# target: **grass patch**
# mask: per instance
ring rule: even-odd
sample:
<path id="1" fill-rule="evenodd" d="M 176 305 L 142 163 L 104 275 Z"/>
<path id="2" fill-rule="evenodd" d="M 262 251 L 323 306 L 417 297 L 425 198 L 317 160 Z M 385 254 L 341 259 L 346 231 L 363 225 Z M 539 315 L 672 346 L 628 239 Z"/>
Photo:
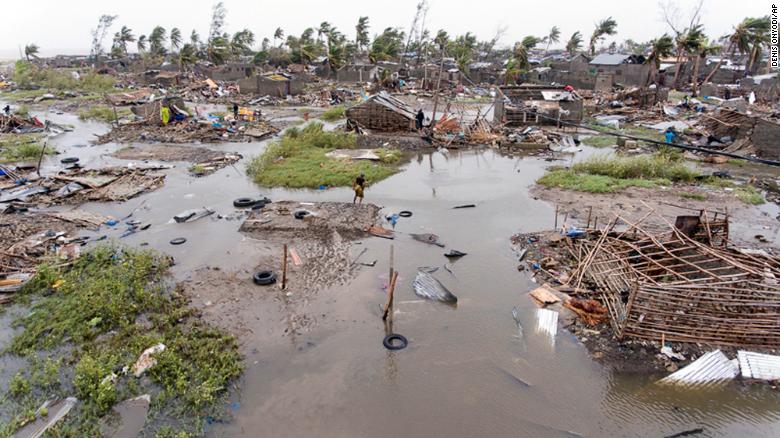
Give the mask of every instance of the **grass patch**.
<path id="1" fill-rule="evenodd" d="M 572 170 L 562 169 L 556 169 L 547 173 L 536 182 L 548 188 L 555 187 L 592 193 L 612 193 L 630 187 L 643 187 L 648 188 L 655 187 L 659 185 L 668 185 L 671 181 L 660 179 L 651 180 L 634 178 L 628 179 L 622 179 L 601 175 L 584 174 L 578 173 Z"/>
<path id="2" fill-rule="evenodd" d="M 21 105 L 14 110 L 14 114 L 20 117 L 26 118 L 29 117 L 29 106 L 27 105 Z"/>
<path id="3" fill-rule="evenodd" d="M 629 157 L 612 156 L 608 155 L 595 156 L 573 165 L 572 169 L 575 173 L 608 176 L 617 179 L 664 179 L 674 182 L 692 182 L 699 174 L 679 161 L 660 154 L 654 155 L 645 155 Z"/>
<path id="4" fill-rule="evenodd" d="M 681 198 L 685 199 L 689 199 L 701 201 L 705 201 L 707 198 L 706 194 L 696 193 L 687 192 L 683 192 L 681 193 L 680 194 Z"/>
<path id="5" fill-rule="evenodd" d="M 80 92 L 107 92 L 113 90 L 115 83 L 115 78 L 110 75 L 102 75 L 95 73 L 93 69 L 64 69 L 40 68 L 26 61 L 20 60 L 14 65 L 13 79 L 21 89 L 33 89 L 37 88 L 51 90 Z M 77 77 L 74 72 L 78 73 Z"/>
<path id="6" fill-rule="evenodd" d="M 11 421 L 0 427 L 0 437 L 9 436 L 34 415 L 34 411 L 44 400 L 70 395 L 79 397 L 79 405 L 48 434 L 54 436 L 101 436 L 97 420 L 117 402 L 143 394 L 152 394 L 152 404 L 145 430 L 151 437 L 164 424 L 173 425 L 177 432 L 200 435 L 205 418 L 209 416 L 218 421 L 227 415 L 215 407 L 223 398 L 229 384 L 243 372 L 235 338 L 201 323 L 182 295 L 165 281 L 170 259 L 155 253 L 104 244 L 84 253 L 70 268 L 59 268 L 52 264 L 39 266 L 37 274 L 23 289 L 18 299 L 37 298 L 29 311 L 14 323 L 23 330 L 12 339 L 5 353 L 24 357 L 33 365 L 23 368 L 6 397 L 6 407 L 11 413 Z M 124 370 L 131 369 L 142 350 L 161 342 L 168 348 L 154 356 L 157 362 L 140 380 Z M 49 355 L 44 361 L 37 357 Z"/>
<path id="7" fill-rule="evenodd" d="M 0 134 L 0 162 L 5 163 L 11 163 L 15 162 L 37 160 L 41 153 L 43 146 L 40 142 L 40 137 L 32 134 Z M 48 147 L 45 151 L 46 156 L 54 153 L 54 148 Z"/>
<path id="8" fill-rule="evenodd" d="M 270 144 L 264 153 L 251 161 L 248 166 L 248 172 L 258 184 L 270 187 L 281 186 L 295 188 L 316 188 L 323 185 L 331 187 L 342 186 L 351 186 L 357 175 L 364 173 L 368 185 L 375 183 L 399 171 L 395 165 L 401 158 L 400 152 L 377 150 L 382 159 L 379 164 L 365 160 L 338 160 L 325 157 L 326 153 L 335 149 L 353 149 L 357 141 L 353 134 L 323 130 L 322 123 L 311 123 L 302 128 L 291 128 L 286 131 L 282 138 Z"/>
<path id="9" fill-rule="evenodd" d="M 321 114 L 320 117 L 322 120 L 329 121 L 333 121 L 345 118 L 345 114 L 346 108 L 342 105 L 330 108 Z"/>
<path id="10" fill-rule="evenodd" d="M 122 108 L 117 111 L 115 116 L 114 108 L 107 106 L 91 106 L 91 107 L 80 109 L 78 112 L 78 116 L 80 120 L 95 120 L 107 123 L 111 123 L 115 121 L 117 116 L 120 118 L 131 114 L 130 110 L 126 108 Z"/>
<path id="11" fill-rule="evenodd" d="M 759 190 L 754 187 L 750 185 L 747 185 L 736 188 L 734 191 L 735 196 L 740 200 L 745 203 L 752 205 L 760 205 L 765 203 L 763 195 Z"/>
<path id="12" fill-rule="evenodd" d="M 617 137 L 609 135 L 596 135 L 583 139 L 582 142 L 587 145 L 595 147 L 604 147 L 615 146 L 617 143 Z"/>

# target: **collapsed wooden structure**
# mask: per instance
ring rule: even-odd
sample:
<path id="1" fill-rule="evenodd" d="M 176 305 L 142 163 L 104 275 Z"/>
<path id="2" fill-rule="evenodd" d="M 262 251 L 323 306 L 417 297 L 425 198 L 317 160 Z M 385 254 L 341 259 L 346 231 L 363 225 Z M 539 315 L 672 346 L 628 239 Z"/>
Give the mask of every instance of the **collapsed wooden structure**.
<path id="1" fill-rule="evenodd" d="M 703 212 L 698 216 L 681 216 L 675 224 L 662 231 L 650 231 L 637 223 L 632 224 L 618 217 L 600 232 L 591 232 L 588 238 L 578 240 L 571 248 L 579 264 L 570 277 L 576 289 L 583 280 L 595 285 L 609 311 L 612 327 L 618 336 L 647 339 L 710 344 L 775 348 L 780 346 L 780 260 L 763 252 L 740 249 L 728 244 L 728 215 Z M 613 231 L 618 222 L 627 223 L 627 229 L 620 232 Z"/>
<path id="2" fill-rule="evenodd" d="M 346 110 L 346 117 L 360 126 L 364 128 L 380 131 L 412 131 L 415 129 L 416 113 L 409 105 L 385 92 L 381 92 L 372 96 L 364 102 L 351 107 Z"/>

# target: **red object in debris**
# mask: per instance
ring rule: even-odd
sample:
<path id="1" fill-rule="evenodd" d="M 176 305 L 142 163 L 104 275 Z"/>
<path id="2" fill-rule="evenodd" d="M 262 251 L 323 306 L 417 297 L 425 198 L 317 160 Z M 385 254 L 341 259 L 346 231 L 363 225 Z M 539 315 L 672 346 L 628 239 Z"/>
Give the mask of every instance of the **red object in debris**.
<path id="1" fill-rule="evenodd" d="M 564 88 L 565 91 L 570 92 L 574 91 L 574 88 L 570 85 L 566 85 Z"/>
<path id="2" fill-rule="evenodd" d="M 40 127 L 44 127 L 44 124 L 36 117 L 32 117 L 31 120 L 35 125 L 35 126 Z"/>

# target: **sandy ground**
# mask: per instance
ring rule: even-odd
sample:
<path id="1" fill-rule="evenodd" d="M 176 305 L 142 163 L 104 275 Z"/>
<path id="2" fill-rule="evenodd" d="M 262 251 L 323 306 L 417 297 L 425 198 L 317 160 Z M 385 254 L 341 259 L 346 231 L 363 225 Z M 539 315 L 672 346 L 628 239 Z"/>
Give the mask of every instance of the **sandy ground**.
<path id="1" fill-rule="evenodd" d="M 744 203 L 731 194 L 717 191 L 708 191 L 706 200 L 702 201 L 693 199 L 682 198 L 680 194 L 684 192 L 702 193 L 700 189 L 683 187 L 645 188 L 633 188 L 615 193 L 597 194 L 537 186 L 530 191 L 534 197 L 556 204 L 559 209 L 558 226 L 564 225 L 585 226 L 592 208 L 591 221 L 603 226 L 617 215 L 629 220 L 635 221 L 641 219 L 652 209 L 666 218 L 671 219 L 679 215 L 694 215 L 704 209 L 710 212 L 727 212 L 731 219 L 731 241 L 760 246 L 754 237 L 758 233 L 765 235 L 769 241 L 763 246 L 767 248 L 777 247 L 780 242 L 777 236 L 778 224 L 773 215 L 768 212 Z M 651 215 L 644 223 L 650 226 L 668 226 L 656 215 Z"/>
<path id="2" fill-rule="evenodd" d="M 206 320 L 228 330 L 237 336 L 246 355 L 265 341 L 278 340 L 282 337 L 299 335 L 313 330 L 326 315 L 313 312 L 309 305 L 322 291 L 348 283 L 355 275 L 360 265 L 355 261 L 361 252 L 361 244 L 353 240 L 367 235 L 363 229 L 377 219 L 378 207 L 371 204 L 355 205 L 348 203 L 303 203 L 282 201 L 267 205 L 264 209 L 251 213 L 241 228 L 241 232 L 257 240 L 258 245 L 263 247 L 263 255 L 246 267 L 230 272 L 214 268 L 203 268 L 194 272 L 190 279 L 181 283 L 181 288 Z M 277 284 L 260 286 L 253 283 L 252 275 L 259 270 L 273 270 L 277 276 Z M 288 260 L 288 280 L 285 290 L 281 289 L 282 274 L 281 269 L 284 243 L 301 260 L 299 265 L 291 254 Z M 305 209 L 313 213 L 305 219 L 294 219 L 293 212 Z"/>

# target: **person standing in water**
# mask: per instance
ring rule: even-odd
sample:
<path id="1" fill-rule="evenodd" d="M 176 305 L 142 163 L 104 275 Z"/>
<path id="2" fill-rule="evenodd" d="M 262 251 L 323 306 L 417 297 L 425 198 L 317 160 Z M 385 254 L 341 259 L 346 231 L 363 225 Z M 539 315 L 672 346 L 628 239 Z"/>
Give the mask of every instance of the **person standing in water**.
<path id="1" fill-rule="evenodd" d="M 365 180 L 365 176 L 362 172 L 356 179 L 354 183 L 354 187 L 355 195 L 353 199 L 353 204 L 359 199 L 359 204 L 363 204 L 362 203 L 364 196 Z"/>

